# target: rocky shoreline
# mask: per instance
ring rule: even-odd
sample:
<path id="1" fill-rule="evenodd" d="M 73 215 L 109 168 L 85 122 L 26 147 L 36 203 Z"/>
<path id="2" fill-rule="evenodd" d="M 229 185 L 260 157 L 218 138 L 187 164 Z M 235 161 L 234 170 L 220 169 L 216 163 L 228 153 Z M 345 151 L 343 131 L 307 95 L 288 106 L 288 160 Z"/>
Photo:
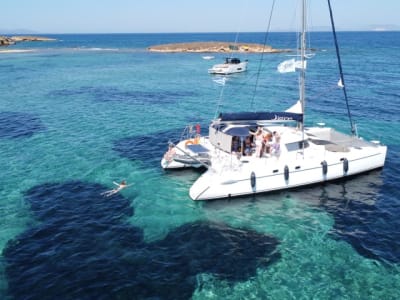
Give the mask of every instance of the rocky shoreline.
<path id="1" fill-rule="evenodd" d="M 51 38 L 35 36 L 13 36 L 9 37 L 5 36 L 0 36 L 0 46 L 7 46 L 15 44 L 18 42 L 33 41 L 55 41 L 55 39 Z"/>
<path id="2" fill-rule="evenodd" d="M 166 44 L 151 46 L 146 49 L 151 52 L 166 52 L 170 53 L 179 52 L 204 53 L 224 53 L 228 52 L 230 53 L 234 52 L 241 53 L 247 52 L 248 53 L 273 53 L 292 52 L 288 49 L 275 49 L 270 46 L 266 45 L 250 43 L 246 43 L 234 44 L 226 42 L 190 42 L 188 43 L 182 43 Z"/>
<path id="3" fill-rule="evenodd" d="M 211 41 L 209 42 L 198 42 L 176 43 L 156 45 L 148 47 L 147 50 L 151 52 L 158 52 L 175 53 L 179 52 L 200 53 L 271 53 L 291 52 L 293 50 L 287 49 L 275 49 L 268 45 L 257 44 L 253 43 L 238 43 L 234 44 L 227 42 L 216 42 Z M 0 36 L 0 46 L 7 46 L 16 44 L 17 42 L 36 41 L 55 41 L 56 39 L 46 37 L 34 36 Z"/>

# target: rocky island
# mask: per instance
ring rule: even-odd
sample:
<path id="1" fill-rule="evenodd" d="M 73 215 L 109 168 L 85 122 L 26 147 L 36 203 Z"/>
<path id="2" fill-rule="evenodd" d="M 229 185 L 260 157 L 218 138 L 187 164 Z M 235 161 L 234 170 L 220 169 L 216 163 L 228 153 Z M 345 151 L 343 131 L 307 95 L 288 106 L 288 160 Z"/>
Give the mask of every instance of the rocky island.
<path id="1" fill-rule="evenodd" d="M 235 52 L 240 53 L 244 52 L 251 53 L 274 53 L 289 52 L 292 50 L 286 49 L 275 49 L 270 46 L 266 45 L 250 43 L 238 43 L 234 44 L 226 42 L 190 42 L 186 43 L 178 43 L 158 45 L 148 47 L 148 50 L 152 52 L 167 52 L 171 53 L 178 52 L 208 53 L 216 53 Z"/>
<path id="2" fill-rule="evenodd" d="M 12 45 L 18 42 L 31 41 L 55 41 L 55 39 L 51 38 L 35 36 L 14 36 L 8 37 L 4 36 L 0 36 L 0 46 L 7 46 Z"/>

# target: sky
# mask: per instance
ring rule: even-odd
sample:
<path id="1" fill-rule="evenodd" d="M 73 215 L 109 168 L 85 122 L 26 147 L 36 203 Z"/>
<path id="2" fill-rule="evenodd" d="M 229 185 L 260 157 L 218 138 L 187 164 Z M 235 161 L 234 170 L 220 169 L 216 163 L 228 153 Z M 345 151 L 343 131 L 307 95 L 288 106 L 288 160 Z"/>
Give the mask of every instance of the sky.
<path id="1" fill-rule="evenodd" d="M 157 33 L 180 32 L 266 32 L 273 0 L 141 0 L 1 0 L 0 34 L 6 32 L 29 31 L 37 33 Z M 400 0 L 331 0 L 337 30 L 400 30 Z M 274 12 L 271 21 L 271 31 L 292 31 L 297 29 L 296 14 L 294 8 L 299 7 L 299 0 L 275 0 Z M 326 0 L 311 0 L 309 4 L 309 27 L 313 30 L 323 30 L 329 26 L 329 14 Z"/>

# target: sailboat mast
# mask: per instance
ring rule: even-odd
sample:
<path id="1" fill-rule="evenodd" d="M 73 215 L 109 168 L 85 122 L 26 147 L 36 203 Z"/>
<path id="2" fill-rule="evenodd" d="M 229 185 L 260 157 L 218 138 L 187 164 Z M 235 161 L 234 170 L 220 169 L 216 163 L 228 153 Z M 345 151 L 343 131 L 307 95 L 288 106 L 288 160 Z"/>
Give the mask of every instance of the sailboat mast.
<path id="1" fill-rule="evenodd" d="M 304 115 L 305 97 L 305 59 L 306 39 L 306 33 L 305 35 L 306 29 L 306 12 L 305 10 L 306 0 L 302 0 L 302 20 L 301 39 L 301 43 L 300 47 L 301 47 L 300 53 L 301 59 L 300 82 L 300 100 L 302 104 L 303 113 Z"/>
<path id="2" fill-rule="evenodd" d="M 302 0 L 302 21 L 301 27 L 302 25 L 300 41 L 301 45 L 300 50 L 301 61 L 300 78 L 300 83 L 299 81 L 300 86 L 299 89 L 301 108 L 302 106 L 303 119 L 301 123 L 301 127 L 303 134 L 303 141 L 304 139 L 304 135 L 305 103 L 305 71 L 306 67 L 305 65 L 306 37 L 306 0 Z"/>

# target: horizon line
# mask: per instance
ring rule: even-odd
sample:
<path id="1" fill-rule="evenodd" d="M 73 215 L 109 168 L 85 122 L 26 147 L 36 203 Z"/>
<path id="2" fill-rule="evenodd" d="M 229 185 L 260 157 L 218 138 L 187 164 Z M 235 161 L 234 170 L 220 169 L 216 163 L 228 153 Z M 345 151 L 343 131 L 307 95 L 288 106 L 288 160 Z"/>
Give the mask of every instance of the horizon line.
<path id="1" fill-rule="evenodd" d="M 162 32 L 52 32 L 54 33 L 46 32 L 27 32 L 15 31 L 17 32 L 9 31 L 5 31 L 9 33 L 3 33 L 0 29 L 0 35 L 8 35 L 12 34 L 17 35 L 31 35 L 42 34 L 46 35 L 69 34 L 103 34 L 101 35 L 108 34 L 211 34 L 223 34 L 232 33 L 237 34 L 237 32 L 231 31 L 204 31 L 182 32 L 178 31 Z M 336 30 L 336 32 L 399 32 L 400 29 L 345 29 L 343 30 Z M 291 30 L 277 30 L 273 31 L 270 31 L 270 33 L 298 33 L 297 31 Z M 307 32 L 331 32 L 331 30 L 311 30 Z M 243 31 L 242 33 L 264 33 L 266 32 L 260 31 Z"/>

